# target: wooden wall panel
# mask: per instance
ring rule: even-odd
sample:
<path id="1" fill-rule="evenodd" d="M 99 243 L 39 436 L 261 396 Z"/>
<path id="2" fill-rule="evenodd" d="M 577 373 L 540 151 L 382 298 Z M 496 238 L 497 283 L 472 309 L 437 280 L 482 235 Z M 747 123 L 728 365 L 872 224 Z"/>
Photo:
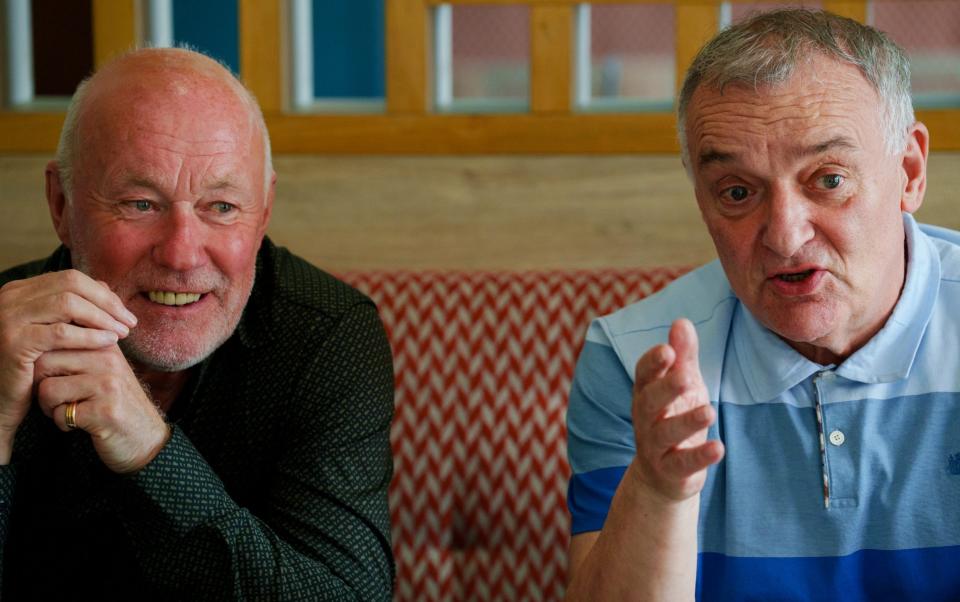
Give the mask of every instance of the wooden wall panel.
<path id="1" fill-rule="evenodd" d="M 719 30 L 719 11 L 717 2 L 709 0 L 678 0 L 676 7 L 676 76 L 675 81 L 678 92 L 682 87 L 686 71 L 700 49 Z"/>
<path id="2" fill-rule="evenodd" d="M 674 115 L 666 113 L 574 115 L 554 114 L 530 115 L 400 115 L 378 116 L 311 116 L 267 115 L 267 121 L 276 153 L 432 154 L 532 153 L 621 153 L 677 151 Z"/>
<path id="3" fill-rule="evenodd" d="M 863 23 L 867 20 L 867 0 L 823 0 L 823 9 L 834 13 L 840 15 L 848 17 Z"/>
<path id="4" fill-rule="evenodd" d="M 571 101 L 573 85 L 573 6 L 532 6 L 531 11 L 531 62 L 530 101 L 532 113 L 570 113 L 572 105 Z"/>
<path id="5" fill-rule="evenodd" d="M 270 235 L 316 264 L 335 271 L 354 269 L 503 269 L 582 268 L 699 264 L 714 257 L 713 248 L 699 217 L 688 181 L 675 155 L 640 156 L 494 157 L 349 157 L 277 156 L 276 165 L 279 181 Z M 0 224 L 0 268 L 47 254 L 56 243 L 43 196 L 43 169 L 48 157 L 40 155 L 0 156 L 0 205 L 6 218 Z M 918 214 L 920 220 L 960 229 L 955 190 L 960 189 L 960 153 L 937 153 L 931 157 L 926 201 Z"/>
<path id="6" fill-rule="evenodd" d="M 93 0 L 93 31 L 94 53 L 94 67 L 99 68 L 114 56 L 134 48 L 137 42 L 136 13 L 135 0 Z"/>
<path id="7" fill-rule="evenodd" d="M 421 114 L 427 111 L 429 94 L 431 88 L 428 77 L 428 22 L 430 12 L 422 0 L 388 0 L 385 7 L 386 13 L 386 97 L 387 112 L 391 114 L 402 114 L 406 113 Z"/>
<path id="8" fill-rule="evenodd" d="M 281 35 L 281 21 L 282 17 L 281 0 L 239 0 L 239 16 L 240 72 L 241 78 L 254 94 L 265 114 L 281 111 L 284 103 L 283 76 L 285 65 Z"/>
<path id="9" fill-rule="evenodd" d="M 270 128 L 274 151 L 279 153 L 402 154 L 485 154 L 544 153 L 567 154 L 666 153 L 677 151 L 672 112 L 587 115 L 571 109 L 573 66 L 571 51 L 573 6 L 582 0 L 386 0 L 387 37 L 386 106 L 385 115 L 289 114 L 284 112 L 283 0 L 239 0 L 241 75 L 259 99 Z M 448 1 L 460 4 L 527 4 L 531 6 L 532 49 L 531 114 L 436 115 L 430 113 L 429 16 L 433 6 Z M 0 110 L 0 152 L 53 151 L 62 117 L 34 112 Z M 677 83 L 680 87 L 685 69 L 700 47 L 717 29 L 719 0 L 673 0 L 676 7 Z M 107 58 L 132 46 L 135 40 L 135 0 L 93 0 L 96 64 L 102 64 Z M 960 109 L 917 112 L 932 131 L 932 150 L 960 151 Z M 826 7 L 861 20 L 866 18 L 866 0 L 823 0 Z M 648 2 L 671 0 L 592 0 L 599 3 Z"/>

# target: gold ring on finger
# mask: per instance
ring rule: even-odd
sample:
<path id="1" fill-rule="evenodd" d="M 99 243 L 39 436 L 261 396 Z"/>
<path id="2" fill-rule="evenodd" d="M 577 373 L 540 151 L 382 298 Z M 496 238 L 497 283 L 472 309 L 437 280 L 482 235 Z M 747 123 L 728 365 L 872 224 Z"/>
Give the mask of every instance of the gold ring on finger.
<path id="1" fill-rule="evenodd" d="M 73 429 L 77 428 L 76 417 L 76 408 L 78 402 L 74 401 L 65 403 L 65 424 L 69 429 Z"/>

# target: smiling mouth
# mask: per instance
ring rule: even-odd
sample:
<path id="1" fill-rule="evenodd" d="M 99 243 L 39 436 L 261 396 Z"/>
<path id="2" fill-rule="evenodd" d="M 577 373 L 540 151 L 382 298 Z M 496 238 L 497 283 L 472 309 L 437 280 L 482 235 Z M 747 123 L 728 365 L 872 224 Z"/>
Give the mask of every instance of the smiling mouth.
<path id="1" fill-rule="evenodd" d="M 812 269 L 801 272 L 786 274 L 780 274 L 775 277 L 781 281 L 793 283 L 799 282 L 807 278 L 813 274 L 816 271 Z"/>
<path id="2" fill-rule="evenodd" d="M 146 294 L 152 302 L 168 306 L 182 306 L 191 304 L 200 300 L 202 293 L 189 293 L 165 291 L 150 291 Z"/>

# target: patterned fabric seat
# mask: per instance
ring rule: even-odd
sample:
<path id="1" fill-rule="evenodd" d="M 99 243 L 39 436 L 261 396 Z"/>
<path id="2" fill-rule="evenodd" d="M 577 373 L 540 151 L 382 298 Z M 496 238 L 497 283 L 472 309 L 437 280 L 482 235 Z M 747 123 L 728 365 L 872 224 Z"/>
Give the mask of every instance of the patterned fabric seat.
<path id="1" fill-rule="evenodd" d="M 368 272 L 343 274 L 345 279 L 372 297 L 379 308 L 393 346 L 396 377 L 396 414 L 391 435 L 396 471 L 390 490 L 394 549 L 398 573 L 395 600 L 556 600 L 562 598 L 565 583 L 570 521 L 565 502 L 569 468 L 566 458 L 565 400 L 588 321 L 654 292 L 682 273 L 683 269 L 620 270 L 525 272 Z"/>

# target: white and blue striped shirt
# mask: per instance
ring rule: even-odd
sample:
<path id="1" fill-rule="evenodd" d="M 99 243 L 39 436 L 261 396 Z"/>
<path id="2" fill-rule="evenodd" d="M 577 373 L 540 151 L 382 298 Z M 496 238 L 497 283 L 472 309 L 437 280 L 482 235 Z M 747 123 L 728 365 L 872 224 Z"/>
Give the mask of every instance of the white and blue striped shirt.
<path id="1" fill-rule="evenodd" d="M 710 469 L 701 497 L 697 593 L 700 600 L 845 600 L 960 600 L 960 232 L 919 225 L 905 213 L 908 250 L 907 278 L 900 299 L 883 329 L 839 366 L 824 366 L 808 360 L 759 323 L 733 293 L 718 261 L 683 276 L 658 294 L 591 323 L 573 381 L 568 414 L 569 455 L 572 472 L 568 498 L 574 533 L 601 530 L 616 487 L 635 452 L 630 409 L 634 365 L 650 347 L 665 342 L 672 320 L 685 316 L 695 323 L 700 341 L 700 367 L 719 419 L 708 434 L 725 442 L 725 460 Z M 820 434 L 828 440 L 821 454 Z M 816 417 L 819 404 L 823 430 Z"/>

